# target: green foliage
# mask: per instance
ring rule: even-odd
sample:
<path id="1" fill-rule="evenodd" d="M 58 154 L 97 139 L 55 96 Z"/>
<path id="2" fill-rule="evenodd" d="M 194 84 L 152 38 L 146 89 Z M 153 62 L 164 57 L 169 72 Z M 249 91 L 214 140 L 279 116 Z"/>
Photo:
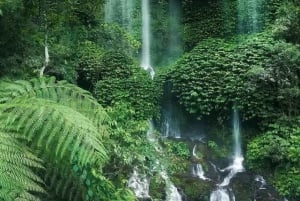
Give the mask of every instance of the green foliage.
<path id="1" fill-rule="evenodd" d="M 6 140 L 11 144 L 2 143 L 4 151 L 12 152 L 11 157 L 3 160 L 8 160 L 8 165 L 15 165 L 11 176 L 15 176 L 20 174 L 19 166 L 23 168 L 19 181 L 12 177 L 11 182 L 15 182 L 16 190 L 26 193 L 24 196 L 29 196 L 32 191 L 38 191 L 42 192 L 41 188 L 33 183 L 36 181 L 40 183 L 43 181 L 29 171 L 31 167 L 41 167 L 38 160 L 28 153 L 23 151 L 27 146 L 38 156 L 42 159 L 46 169 L 46 173 L 43 179 L 47 187 L 47 191 L 52 192 L 53 188 L 56 195 L 74 200 L 82 199 L 84 188 L 79 181 L 76 183 L 76 176 L 72 172 L 71 164 L 75 163 L 82 168 L 90 165 L 101 168 L 108 158 L 105 147 L 102 143 L 103 138 L 107 136 L 107 130 L 109 119 L 103 109 L 92 97 L 89 93 L 75 86 L 64 81 L 57 82 L 52 78 L 41 78 L 28 81 L 2 81 L 0 95 L 0 129 L 3 134 L 1 137 L 11 137 L 15 136 L 21 138 L 22 145 L 18 148 L 17 144 L 13 146 L 14 138 Z M 12 184 L 7 183 L 8 186 L 3 186 L 3 191 L 9 190 Z M 73 188 L 77 188 L 78 198 L 71 197 L 74 195 Z M 23 155 L 24 159 L 17 158 L 21 150 Z M 11 149 L 4 149 L 6 145 L 11 145 Z M 38 175 L 40 171 L 33 172 Z M 15 134 L 8 135 L 10 132 Z"/>
<path id="2" fill-rule="evenodd" d="M 189 148 L 187 144 L 182 142 L 165 141 L 164 142 L 163 144 L 166 151 L 171 153 L 177 156 L 178 157 L 182 157 L 188 159 L 190 157 L 190 153 Z"/>
<path id="3" fill-rule="evenodd" d="M 186 49 L 189 50 L 193 48 L 200 41 L 207 38 L 212 37 L 226 37 L 231 36 L 236 33 L 237 28 L 238 24 L 237 17 L 238 15 L 236 6 L 237 2 L 233 0 L 219 1 L 199 1 L 194 0 L 190 1 L 183 1 L 183 7 L 184 11 L 183 14 L 185 19 L 184 26 L 184 40 Z"/>
<path id="4" fill-rule="evenodd" d="M 203 41 L 192 51 L 179 60 L 168 74 L 167 79 L 173 83 L 173 93 L 178 97 L 179 101 L 189 113 L 194 114 L 199 119 L 209 115 L 214 115 L 221 119 L 226 119 L 230 113 L 230 109 L 235 102 L 243 115 L 243 119 L 249 119 L 258 118 L 267 120 L 271 120 L 275 116 L 281 116 L 279 114 L 294 115 L 299 113 L 298 91 L 300 55 L 299 48 L 290 44 L 275 40 L 262 34 L 258 34 L 245 39 L 239 38 L 235 40 L 227 41 L 220 39 L 210 39 Z"/>
<path id="5" fill-rule="evenodd" d="M 278 37 L 286 39 L 289 42 L 298 43 L 299 45 L 300 41 L 299 37 L 300 33 L 300 6 L 299 2 L 295 1 L 288 1 L 281 5 L 281 6 L 278 12 L 278 17 L 276 21 L 274 27 L 273 25 L 274 32 L 277 36 Z"/>
<path id="6" fill-rule="evenodd" d="M 134 118 L 137 119 L 146 120 L 158 114 L 158 108 L 157 104 L 160 93 L 160 89 L 156 88 L 148 73 L 139 67 L 134 65 L 133 61 L 124 55 L 120 53 L 111 52 L 107 54 L 103 57 L 103 62 L 100 75 L 100 79 L 97 83 L 95 87 L 95 95 L 98 99 L 99 103 L 104 106 L 113 106 L 119 102 L 124 102 L 130 106 L 134 111 Z"/>
<path id="7" fill-rule="evenodd" d="M 11 133 L 4 132 L 0 132 L 0 148 L 1 152 L 0 156 L 1 166 L 0 185 L 1 189 L 0 194 L 0 199 L 9 201 L 16 200 L 40 200 L 33 194 L 38 193 L 46 193 L 41 186 L 43 182 L 37 175 L 33 173 L 34 170 L 42 168 L 42 161 L 35 156 L 22 144 L 18 140 L 18 136 Z"/>
<path id="8" fill-rule="evenodd" d="M 271 124 L 267 132 L 262 135 L 257 137 L 248 144 L 247 151 L 247 164 L 252 168 L 261 169 L 265 171 L 269 171 L 273 173 L 272 180 L 276 187 L 282 195 L 290 197 L 296 200 L 299 199 L 300 193 L 299 189 L 300 181 L 300 169 L 299 171 L 300 163 L 299 157 L 300 151 L 300 132 L 299 125 L 300 121 L 298 116 L 293 118 L 282 118 Z"/>

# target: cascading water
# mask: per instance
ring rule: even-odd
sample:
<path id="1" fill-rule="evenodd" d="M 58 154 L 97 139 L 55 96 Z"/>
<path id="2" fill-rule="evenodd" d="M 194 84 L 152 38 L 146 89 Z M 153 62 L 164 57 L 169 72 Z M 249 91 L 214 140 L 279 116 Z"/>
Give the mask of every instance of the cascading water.
<path id="1" fill-rule="evenodd" d="M 171 181 L 168 176 L 166 171 L 162 171 L 161 174 L 162 178 L 165 180 L 166 184 L 166 200 L 164 201 L 182 201 L 182 198 L 179 192 L 178 191 L 178 190 Z"/>
<path id="2" fill-rule="evenodd" d="M 150 11 L 149 0 L 142 0 L 142 52 L 141 67 L 145 70 L 149 72 L 152 79 L 153 79 L 155 74 L 154 70 L 151 65 L 150 45 Z"/>
<path id="3" fill-rule="evenodd" d="M 257 175 L 254 180 L 260 183 L 260 185 L 259 190 L 263 190 L 267 188 L 266 187 L 267 184 L 265 180 L 261 175 Z"/>
<path id="4" fill-rule="evenodd" d="M 144 176 L 139 174 L 136 168 L 135 168 L 132 175 L 131 176 L 128 181 L 128 187 L 132 189 L 135 194 L 137 198 L 143 199 L 150 198 L 149 191 L 149 183 L 148 179 Z"/>
<path id="5" fill-rule="evenodd" d="M 43 76 L 44 72 L 44 71 L 47 67 L 50 61 L 49 53 L 48 44 L 48 37 L 46 33 L 45 35 L 45 39 L 44 54 L 45 58 L 43 67 L 41 68 L 40 72 L 40 76 Z"/>
<path id="6" fill-rule="evenodd" d="M 235 197 L 233 193 L 228 189 L 227 189 L 220 187 L 219 188 L 211 193 L 210 197 L 210 201 L 235 201 Z"/>
<path id="7" fill-rule="evenodd" d="M 236 108 L 234 108 L 233 115 L 233 130 L 234 146 L 233 163 L 227 167 L 221 170 L 221 172 L 229 172 L 228 174 L 221 183 L 216 186 L 218 186 L 216 190 L 212 192 L 210 197 L 210 201 L 235 201 L 235 198 L 233 192 L 231 196 L 227 193 L 231 191 L 229 191 L 228 185 L 229 185 L 231 180 L 236 174 L 244 171 L 243 162 L 244 158 L 243 158 L 241 149 L 240 132 L 240 125 L 238 112 Z"/>
<path id="8" fill-rule="evenodd" d="M 205 173 L 201 164 L 199 163 L 195 163 L 197 164 L 193 164 L 192 167 L 192 175 L 195 177 L 197 177 L 202 180 L 211 180 L 205 176 Z M 197 146 L 197 145 L 198 144 L 194 145 L 193 149 L 192 154 L 194 158 L 199 159 L 196 152 Z"/>
<path id="9" fill-rule="evenodd" d="M 165 169 L 161 164 L 160 161 L 158 161 L 156 162 L 157 166 L 161 166 L 162 171 L 160 173 L 161 177 L 165 180 L 166 186 L 166 201 L 182 201 L 181 196 L 177 189 L 171 181 Z M 164 154 L 160 152 L 162 152 L 162 148 L 161 148 L 157 138 L 154 133 L 154 126 L 152 121 L 150 121 L 149 124 L 149 128 L 147 132 L 147 139 L 154 145 L 156 150 L 159 154 Z"/>

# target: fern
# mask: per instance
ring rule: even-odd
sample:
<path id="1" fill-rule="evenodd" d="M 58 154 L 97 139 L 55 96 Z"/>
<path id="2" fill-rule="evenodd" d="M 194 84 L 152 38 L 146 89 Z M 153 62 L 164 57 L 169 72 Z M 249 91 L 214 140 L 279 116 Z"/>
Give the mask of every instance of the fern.
<path id="1" fill-rule="evenodd" d="M 34 97 L 53 101 L 66 106 L 70 107 L 86 116 L 93 122 L 98 126 L 102 125 L 109 122 L 109 118 L 97 101 L 92 97 L 90 93 L 76 86 L 65 81 L 58 81 L 57 83 L 54 77 L 49 78 L 43 77 L 41 78 L 36 78 L 29 81 L 23 81 L 25 80 L 10 82 L 12 81 L 2 81 L 0 84 L 0 103 L 4 103 L 8 102 L 17 98 L 28 99 L 26 98 Z"/>
<path id="2" fill-rule="evenodd" d="M 30 98 L 22 101 L 18 100 L 14 100 L 0 106 L 0 120 L 6 124 L 0 125 L 0 129 L 8 132 L 12 131 L 21 132 L 22 136 L 32 143 L 35 147 L 44 147 L 46 152 L 50 152 L 55 155 L 56 158 L 61 158 L 68 157 L 70 161 L 74 160 L 75 155 L 80 164 L 85 165 L 89 162 L 93 163 L 99 160 L 102 164 L 106 159 L 107 157 L 101 142 L 101 136 L 98 131 L 98 130 L 91 121 L 80 113 L 68 107 L 58 104 L 54 102 L 36 98 Z M 71 147 L 73 149 L 67 149 Z"/>
<path id="3" fill-rule="evenodd" d="M 0 132 L 0 200 L 10 201 L 11 200 L 40 200 L 29 192 L 42 193 L 46 192 L 41 188 L 42 180 L 33 173 L 33 169 L 42 168 L 41 160 L 36 157 L 26 149 L 23 145 L 19 143 L 15 136 L 4 132 Z"/>
<path id="4" fill-rule="evenodd" d="M 47 163 L 43 164 L 47 166 L 46 173 L 47 177 L 43 180 L 51 191 L 73 200 L 77 197 L 80 200 L 84 191 L 81 183 L 75 177 L 70 167 L 72 163 L 76 162 L 82 166 L 91 165 L 101 166 L 106 162 L 108 158 L 104 147 L 102 143 L 103 138 L 107 136 L 110 119 L 103 109 L 88 92 L 64 81 L 56 82 L 55 78 L 43 78 L 33 79 L 29 81 L 5 81 L 0 82 L 0 132 L 5 133 L 15 133 L 18 137 L 22 138 L 20 151 L 26 145 Z M 25 168 L 23 173 L 17 168 L 23 164 L 29 167 L 40 167 L 38 162 L 32 163 L 37 159 L 31 158 L 30 163 L 26 160 L 20 163 L 20 159 L 10 158 L 11 162 L 15 161 L 17 169 L 12 168 L 10 176 L 15 183 L 3 187 L 0 192 L 0 195 L 8 189 L 8 191 L 14 186 L 20 186 L 19 190 L 23 192 L 18 194 L 21 200 L 33 200 L 30 191 L 42 192 L 42 188 L 38 184 L 43 183 L 36 175 Z M 0 187 L 5 184 L 8 177 L 0 177 Z M 0 163 L 5 162 L 5 159 L 0 157 Z M 24 177 L 16 177 L 22 173 Z M 9 193 L 3 193 L 3 195 L 9 195 Z M 15 148 L 16 147 L 12 147 L 12 152 Z"/>

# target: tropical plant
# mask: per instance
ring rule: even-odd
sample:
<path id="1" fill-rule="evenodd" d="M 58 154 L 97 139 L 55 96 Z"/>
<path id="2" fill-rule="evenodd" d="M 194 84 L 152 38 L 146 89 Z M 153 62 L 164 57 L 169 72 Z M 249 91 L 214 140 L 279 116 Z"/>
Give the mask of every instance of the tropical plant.
<path id="1" fill-rule="evenodd" d="M 75 86 L 64 81 L 57 82 L 54 78 L 48 78 L 42 77 L 37 79 L 33 79 L 29 81 L 14 81 L 6 80 L 0 82 L 0 136 L 1 140 L 0 147 L 2 151 L 0 156 L 1 168 L 3 172 L 0 177 L 0 184 L 1 188 L 0 197 L 2 196 L 4 200 L 38 200 L 42 197 L 46 199 L 45 190 L 49 193 L 48 199 L 60 200 L 82 200 L 86 191 L 86 187 L 81 181 L 80 175 L 76 175 L 72 168 L 74 165 L 81 168 L 90 167 L 97 168 L 93 171 L 101 172 L 101 168 L 108 159 L 104 146 L 101 141 L 107 134 L 108 124 L 109 120 L 108 116 L 102 108 L 92 97 L 89 93 Z"/>
<path id="2" fill-rule="evenodd" d="M 256 137 L 248 144 L 247 151 L 247 163 L 250 168 L 253 169 L 271 173 L 271 179 L 280 194 L 286 196 L 292 200 L 299 200 L 300 196 L 300 168 L 300 161 L 299 157 L 300 151 L 300 131 L 299 127 L 300 121 L 300 116 L 296 117 L 282 117 L 269 126 L 268 131 L 262 135 Z"/>

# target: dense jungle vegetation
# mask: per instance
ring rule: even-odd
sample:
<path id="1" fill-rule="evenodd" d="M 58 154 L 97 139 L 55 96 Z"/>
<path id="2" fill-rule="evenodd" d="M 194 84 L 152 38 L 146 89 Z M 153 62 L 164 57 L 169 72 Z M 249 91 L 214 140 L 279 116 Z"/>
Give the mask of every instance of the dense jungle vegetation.
<path id="1" fill-rule="evenodd" d="M 234 104 L 239 110 L 241 115 L 244 150 L 247 169 L 266 175 L 271 183 L 281 195 L 293 201 L 300 199 L 300 0 L 265 0 L 260 6 L 260 19 L 256 30 L 247 22 L 251 17 L 245 9 L 242 15 L 237 12 L 237 0 L 184 0 L 179 3 L 182 8 L 180 23 L 175 29 L 183 30 L 178 35 L 183 39 L 170 50 L 166 49 L 172 33 L 168 26 L 176 15 L 169 19 L 168 0 L 151 0 L 153 62 L 156 73 L 154 80 L 139 65 L 141 38 L 140 2 L 137 2 L 133 27 L 129 32 L 118 24 L 105 23 L 104 14 L 105 0 L 0 0 L 0 200 L 31 200 L 62 201 L 66 200 L 111 201 L 136 200 L 134 194 L 127 186 L 127 181 L 135 166 L 152 177 L 150 187 L 153 200 L 162 200 L 164 195 L 161 190 L 165 184 L 158 176 L 157 158 L 164 158 L 161 162 L 167 169 L 176 185 L 182 186 L 191 200 L 196 200 L 197 192 L 209 193 L 209 185 L 187 181 L 179 176 L 187 173 L 190 156 L 189 143 L 160 139 L 165 158 L 146 137 L 149 118 L 159 122 L 163 92 L 166 85 L 172 86 L 172 96 L 191 118 L 200 120 L 211 126 L 211 136 L 223 129 L 218 135 L 224 142 L 220 144 L 211 140 L 207 145 L 211 150 L 211 157 L 229 157 L 231 136 L 229 124 Z M 49 61 L 45 61 L 45 45 L 50 56 Z"/>

